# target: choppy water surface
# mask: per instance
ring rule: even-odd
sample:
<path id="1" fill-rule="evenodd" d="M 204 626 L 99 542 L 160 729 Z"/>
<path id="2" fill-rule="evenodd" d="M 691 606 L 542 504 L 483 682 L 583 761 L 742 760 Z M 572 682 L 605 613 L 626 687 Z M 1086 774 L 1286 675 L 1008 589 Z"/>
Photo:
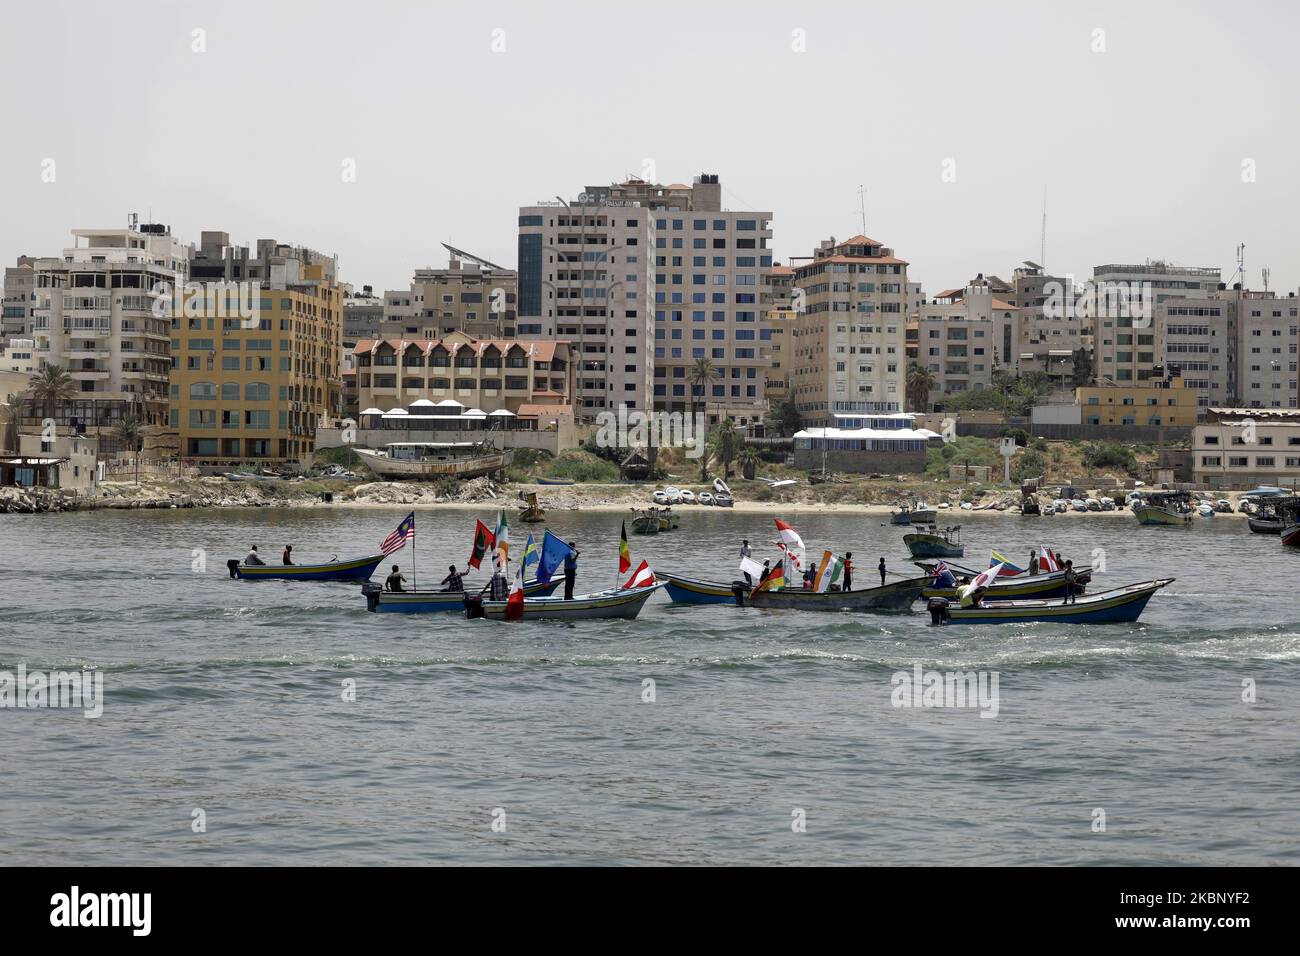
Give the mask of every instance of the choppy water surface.
<path id="1" fill-rule="evenodd" d="M 370 615 L 356 585 L 230 581 L 223 563 L 255 541 L 272 557 L 287 540 L 302 561 L 372 552 L 405 511 L 323 508 L 0 516 L 0 667 L 104 669 L 106 702 L 99 720 L 60 710 L 0 710 L 6 784 L 0 792 L 0 861 L 12 863 L 487 863 L 1294 864 L 1300 860 L 1300 610 L 1295 599 L 1300 556 L 1226 518 L 1182 528 L 1139 528 L 1131 518 L 966 517 L 967 564 L 979 565 L 991 546 L 1017 558 L 1042 541 L 1084 565 L 1103 548 L 1107 567 L 1092 589 L 1175 574 L 1136 625 L 929 627 L 927 615 L 883 616 L 674 607 L 658 594 L 635 622 L 468 622 L 455 615 Z M 631 540 L 634 561 L 729 581 L 741 536 L 762 555 L 772 535 L 770 517 L 686 508 L 679 532 Z M 999 676 L 999 711 L 893 708 L 891 676 L 920 662 L 927 670 L 989 670 Z M 907 571 L 901 532 L 875 518 L 819 514 L 792 518 L 810 548 L 854 552 L 857 584 L 869 584 L 880 555 Z M 613 585 L 620 515 L 553 512 L 547 526 L 580 545 L 579 591 Z M 417 562 L 422 585 L 468 555 L 474 514 L 463 510 L 419 510 Z M 193 810 L 205 812 L 207 832 L 192 832 Z M 207 572 L 192 571 L 195 548 L 206 552 Z M 1243 680 L 1254 681 L 1257 702 L 1243 703 Z M 1095 809 L 1105 810 L 1106 832 L 1093 832 Z M 495 810 L 505 811 L 506 832 L 492 831 Z M 806 816 L 806 833 L 791 830 L 796 809 Z M 355 681 L 356 702 L 342 700 L 347 679 Z M 410 578 L 410 549 L 396 556 Z"/>

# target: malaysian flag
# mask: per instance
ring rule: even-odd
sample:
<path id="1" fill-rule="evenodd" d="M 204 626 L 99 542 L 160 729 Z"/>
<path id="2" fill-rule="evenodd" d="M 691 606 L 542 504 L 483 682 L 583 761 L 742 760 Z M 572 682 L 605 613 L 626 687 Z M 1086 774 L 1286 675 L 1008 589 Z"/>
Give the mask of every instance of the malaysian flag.
<path id="1" fill-rule="evenodd" d="M 412 511 L 397 527 L 394 531 L 385 538 L 381 545 L 381 549 L 385 556 L 389 555 L 404 548 L 408 540 L 413 541 L 415 536 L 415 515 Z"/>

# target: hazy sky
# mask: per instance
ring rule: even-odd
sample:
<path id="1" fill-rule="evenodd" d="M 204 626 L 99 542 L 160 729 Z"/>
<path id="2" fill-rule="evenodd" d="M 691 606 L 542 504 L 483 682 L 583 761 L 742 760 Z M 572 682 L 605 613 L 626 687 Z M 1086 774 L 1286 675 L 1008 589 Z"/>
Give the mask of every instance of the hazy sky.
<path id="1" fill-rule="evenodd" d="M 43 2 L 7 5 L 0 37 L 4 148 L 0 150 L 0 260 L 59 253 L 73 227 L 120 226 L 134 210 L 194 242 L 203 228 L 226 230 L 238 243 L 273 237 L 337 253 L 346 282 L 405 289 L 414 267 L 446 265 L 442 240 L 514 267 L 518 207 L 646 170 L 665 184 L 717 172 L 728 208 L 772 210 L 776 257 L 808 256 L 819 239 L 860 232 L 858 185 L 866 185 L 866 232 L 911 262 L 910 277 L 931 294 L 983 271 L 1007 276 L 1023 259 L 1039 259 L 1042 198 L 1047 189 L 1049 270 L 1086 275 L 1095 264 L 1155 259 L 1234 270 L 1236 244 L 1245 242 L 1250 285 L 1270 266 L 1274 290 L 1300 286 L 1300 135 L 1294 46 L 1300 7 L 1286 2 L 1044 3 L 527 3 Z M 356 182 L 343 182 L 344 160 L 355 160 Z M 41 181 L 46 159 L 54 159 L 54 183 Z M 1254 182 L 1243 182 L 1244 161 L 1252 161 Z M 199 29 L 207 51 L 193 51 Z"/>

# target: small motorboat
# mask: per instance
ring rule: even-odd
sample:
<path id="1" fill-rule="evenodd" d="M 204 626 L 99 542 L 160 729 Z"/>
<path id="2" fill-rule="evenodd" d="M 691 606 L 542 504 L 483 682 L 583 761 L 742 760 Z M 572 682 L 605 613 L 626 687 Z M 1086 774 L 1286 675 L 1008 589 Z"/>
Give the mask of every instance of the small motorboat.
<path id="1" fill-rule="evenodd" d="M 1250 531 L 1257 534 L 1278 535 L 1282 533 L 1286 526 L 1282 518 L 1274 514 L 1269 514 L 1261 516 L 1253 515 L 1248 516 L 1247 522 Z"/>
<path id="2" fill-rule="evenodd" d="M 716 506 L 729 508 L 734 506 L 734 499 L 730 494 L 723 492 L 714 493 L 714 505 Z"/>
<path id="3" fill-rule="evenodd" d="M 945 528 L 940 534 L 935 527 L 927 531 L 910 533 L 903 536 L 904 543 L 908 548 L 913 558 L 950 557 L 963 557 L 964 547 L 960 541 L 960 525 Z"/>
<path id="4" fill-rule="evenodd" d="M 725 481 L 721 478 L 715 478 L 713 484 L 713 490 L 717 493 L 724 494 L 730 496 L 731 494 L 731 490 Z"/>
<path id="5" fill-rule="evenodd" d="M 1051 502 L 1042 507 L 1041 514 L 1045 516 L 1050 516 L 1056 514 L 1056 508 Z"/>
<path id="6" fill-rule="evenodd" d="M 537 484 L 547 486 L 570 486 L 576 483 L 574 479 L 552 478 L 541 477 L 536 479 Z"/>
<path id="7" fill-rule="evenodd" d="M 1133 505 L 1134 513 L 1140 525 L 1186 525 L 1192 521 L 1193 510 L 1189 503 L 1190 496 L 1185 492 L 1151 492 L 1143 499 L 1136 500 Z"/>
<path id="8" fill-rule="evenodd" d="M 1116 510 L 1116 504 L 1113 498 L 1106 496 L 1099 498 L 1100 510 L 1104 512 L 1107 512 Z"/>
<path id="9" fill-rule="evenodd" d="M 524 501 L 519 506 L 521 510 L 520 519 L 526 523 L 537 523 L 545 521 L 545 510 L 539 506 L 536 492 L 527 492 Z"/>
<path id="10" fill-rule="evenodd" d="M 832 590 L 820 592 L 794 587 L 762 592 L 751 597 L 753 584 L 744 580 L 728 583 L 712 582 L 669 573 L 656 573 L 665 582 L 669 597 L 677 604 L 731 604 L 759 608 L 827 611 L 903 611 L 908 609 L 932 580 L 929 576 L 900 580 L 881 586 L 852 591 Z"/>
<path id="11" fill-rule="evenodd" d="M 714 497 L 712 493 L 706 491 L 699 494 L 698 499 L 698 504 L 706 506 L 712 506 L 714 503 Z"/>
<path id="12" fill-rule="evenodd" d="M 645 535 L 658 533 L 660 529 L 659 509 L 655 508 L 643 509 L 633 509 L 632 527 L 633 533 Z"/>
<path id="13" fill-rule="evenodd" d="M 1195 507 L 1196 514 L 1203 518 L 1211 518 L 1215 517 L 1215 509 L 1211 503 L 1202 501 Z"/>
<path id="14" fill-rule="evenodd" d="M 333 561 L 317 564 L 287 565 L 279 564 L 247 565 L 234 558 L 226 562 L 231 579 L 260 580 L 336 581 L 367 581 L 385 557 L 382 553 L 341 561 Z"/>
<path id="15" fill-rule="evenodd" d="M 669 486 L 665 488 L 665 493 L 667 500 L 670 505 L 682 503 L 681 490 L 673 486 Z"/>
<path id="16" fill-rule="evenodd" d="M 681 492 L 681 500 L 682 504 L 696 504 L 697 502 L 695 495 L 690 489 L 683 489 Z"/>
<path id="17" fill-rule="evenodd" d="M 1064 499 L 1058 499 L 1053 500 L 1053 506 L 1055 513 L 1065 513 L 1069 511 L 1069 502 Z"/>
<path id="18" fill-rule="evenodd" d="M 1103 510 L 1101 502 L 1099 499 L 1089 497 L 1084 500 L 1086 510 L 1090 512 L 1099 512 Z"/>
<path id="19" fill-rule="evenodd" d="M 378 582 L 369 582 L 363 585 L 362 591 L 366 598 L 368 611 L 375 612 L 421 613 L 455 611 L 463 611 L 466 592 L 431 590 L 417 590 L 398 592 L 385 591 Z M 551 594 L 564 582 L 561 576 L 544 583 L 535 580 L 525 581 L 524 592 L 526 597 L 543 597 Z"/>
<path id="20" fill-rule="evenodd" d="M 1005 600 L 985 598 L 978 607 L 961 607 L 947 598 L 930 598 L 927 603 L 932 623 L 937 625 L 983 623 L 1060 623 L 1083 624 L 1136 622 L 1153 594 L 1176 579 L 1170 578 L 1142 582 L 1111 590 L 1079 597 L 1071 604 L 1056 600 Z"/>
<path id="21" fill-rule="evenodd" d="M 647 586 L 628 589 L 613 589 L 582 595 L 575 595 L 571 600 L 553 596 L 537 597 L 524 596 L 522 620 L 635 619 L 647 600 L 665 584 L 657 582 Z M 508 600 L 488 600 L 476 595 L 464 595 L 464 608 L 467 618 L 506 619 Z"/>
<path id="22" fill-rule="evenodd" d="M 1219 499 L 1214 503 L 1215 509 L 1218 513 L 1225 513 L 1229 514 L 1233 511 L 1231 503 L 1228 499 Z"/>
<path id="23" fill-rule="evenodd" d="M 1063 570 L 1035 575 L 1024 574 L 994 578 L 987 593 L 990 597 L 1035 599 L 1065 596 L 1067 588 Z M 921 596 L 926 599 L 937 597 L 957 599 L 963 584 L 945 588 L 931 586 L 926 588 Z M 1092 570 L 1089 566 L 1076 570 L 1076 594 L 1083 594 L 1091 580 Z M 962 570 L 968 578 L 972 578 L 978 573 L 970 569 L 949 568 L 953 570 Z M 934 565 L 916 562 L 922 569 L 932 574 Z"/>
<path id="24" fill-rule="evenodd" d="M 666 493 L 662 490 L 656 490 L 652 497 L 655 504 L 665 506 L 668 504 L 668 499 Z"/>
<path id="25" fill-rule="evenodd" d="M 937 522 L 937 516 L 935 510 L 928 507 L 925 502 L 920 502 L 911 510 L 909 517 L 910 524 L 933 524 Z"/>
<path id="26" fill-rule="evenodd" d="M 1088 510 L 1086 502 L 1082 499 L 1075 498 L 1070 501 L 1071 509 L 1077 512 L 1085 512 Z"/>

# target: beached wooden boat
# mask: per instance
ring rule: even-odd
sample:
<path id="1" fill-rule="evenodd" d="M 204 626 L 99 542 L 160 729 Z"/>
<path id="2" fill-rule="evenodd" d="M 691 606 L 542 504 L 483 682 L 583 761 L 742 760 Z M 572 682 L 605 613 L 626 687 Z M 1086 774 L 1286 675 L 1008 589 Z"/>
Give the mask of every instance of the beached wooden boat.
<path id="1" fill-rule="evenodd" d="M 575 484 L 575 480 L 571 479 L 551 478 L 538 478 L 536 484 L 548 486 L 567 486 Z"/>
<path id="2" fill-rule="evenodd" d="M 376 581 L 363 585 L 362 591 L 366 598 L 368 611 L 375 612 L 423 613 L 454 611 L 463 611 L 466 592 L 431 590 L 417 590 L 398 592 L 385 591 Z M 534 580 L 526 581 L 524 587 L 525 597 L 542 597 L 551 595 L 563 582 L 562 576 L 545 583 Z"/>
<path id="3" fill-rule="evenodd" d="M 381 477 L 393 479 L 432 479 L 447 477 L 466 479 L 491 474 L 503 470 L 512 463 L 513 449 L 497 449 L 489 442 L 395 442 L 386 444 L 382 450 L 359 448 L 354 449 L 370 469 Z"/>
<path id="4" fill-rule="evenodd" d="M 964 556 L 964 547 L 960 541 L 960 526 L 954 526 L 939 532 L 936 527 L 926 531 L 904 534 L 903 539 L 913 558 L 928 558 L 937 557 L 944 558 Z"/>
<path id="5" fill-rule="evenodd" d="M 840 591 L 817 592 L 795 588 L 761 592 L 751 600 L 750 593 L 752 586 L 743 581 L 729 583 L 711 582 L 665 572 L 655 572 L 665 583 L 670 600 L 680 604 L 729 604 L 752 607 L 828 611 L 856 610 L 871 611 L 904 611 L 919 597 L 932 579 L 921 577 L 893 582 L 884 586 L 846 592 Z"/>
<path id="6" fill-rule="evenodd" d="M 535 597 L 524 596 L 522 620 L 632 619 L 637 617 L 646 601 L 664 585 L 656 583 L 649 586 L 631 589 L 614 589 L 583 595 L 576 595 L 571 600 L 553 596 Z M 470 618 L 484 617 L 496 619 L 505 619 L 508 601 L 496 601 L 467 596 L 464 603 L 466 616 Z"/>
<path id="7" fill-rule="evenodd" d="M 385 559 L 382 553 L 356 558 L 317 564 L 287 565 L 278 564 L 246 565 L 235 559 L 228 560 L 227 565 L 231 578 L 250 580 L 346 581 L 364 581 L 369 579 L 377 566 Z"/>
<path id="8" fill-rule="evenodd" d="M 996 578 L 990 586 L 989 593 L 999 598 L 1041 598 L 1064 597 L 1066 593 L 1065 571 L 1058 571 L 1032 575 L 1026 574 Z M 924 599 L 939 597 L 952 599 L 958 597 L 962 585 L 945 588 L 930 586 L 921 593 Z M 1092 568 L 1086 567 L 1076 570 L 1076 594 L 1083 593 L 1092 576 Z M 930 570 L 934 565 L 920 565 Z"/>
<path id="9" fill-rule="evenodd" d="M 1078 597 L 1074 603 L 1066 604 L 1059 600 L 986 600 L 978 607 L 961 608 L 954 602 L 939 598 L 928 601 L 927 608 L 934 624 L 1025 623 L 1050 623 L 1089 624 L 1135 622 L 1153 594 L 1175 580 L 1170 578 L 1143 582 L 1116 589 Z"/>

